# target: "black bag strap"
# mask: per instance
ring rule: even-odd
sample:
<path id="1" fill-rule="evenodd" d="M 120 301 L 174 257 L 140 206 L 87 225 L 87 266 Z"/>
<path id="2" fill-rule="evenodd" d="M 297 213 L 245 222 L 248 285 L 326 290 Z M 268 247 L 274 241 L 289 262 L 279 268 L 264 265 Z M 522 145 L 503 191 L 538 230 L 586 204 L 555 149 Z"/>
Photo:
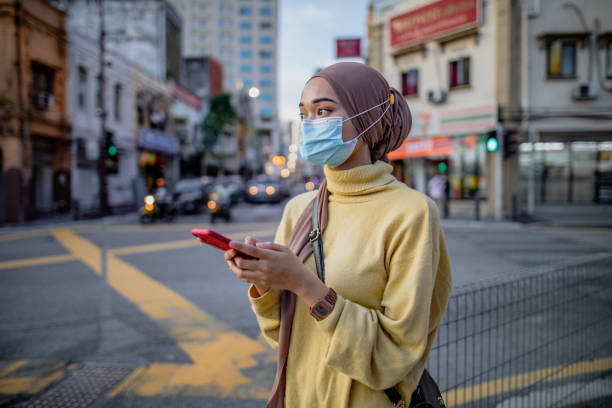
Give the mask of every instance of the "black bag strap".
<path id="1" fill-rule="evenodd" d="M 317 206 L 318 197 L 315 197 L 313 202 L 312 225 L 312 229 L 309 235 L 309 239 L 312 244 L 316 267 L 318 276 L 321 281 L 325 282 L 324 266 L 323 247 L 321 231 L 320 231 L 318 219 L 318 204 Z M 402 397 L 396 387 L 393 387 L 383 390 L 394 405 L 402 401 Z"/>

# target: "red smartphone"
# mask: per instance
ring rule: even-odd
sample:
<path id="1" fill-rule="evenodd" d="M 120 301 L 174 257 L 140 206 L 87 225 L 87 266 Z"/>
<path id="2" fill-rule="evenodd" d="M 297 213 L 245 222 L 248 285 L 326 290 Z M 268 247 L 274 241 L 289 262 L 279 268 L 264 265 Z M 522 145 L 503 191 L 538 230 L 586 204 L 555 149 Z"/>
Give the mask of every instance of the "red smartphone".
<path id="1" fill-rule="evenodd" d="M 224 251 L 231 249 L 229 245 L 230 238 L 209 229 L 192 229 L 191 234 L 199 238 L 200 238 L 208 244 Z M 243 253 L 238 253 L 244 258 L 249 258 L 253 259 L 253 257 Z"/>

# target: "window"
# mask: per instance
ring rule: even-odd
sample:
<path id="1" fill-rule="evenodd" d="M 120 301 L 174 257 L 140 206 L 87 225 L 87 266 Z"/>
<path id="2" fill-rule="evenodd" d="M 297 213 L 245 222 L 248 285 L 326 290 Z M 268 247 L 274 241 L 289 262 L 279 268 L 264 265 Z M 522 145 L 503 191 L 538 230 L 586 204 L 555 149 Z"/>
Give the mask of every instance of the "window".
<path id="1" fill-rule="evenodd" d="M 245 87 L 249 87 L 253 86 L 254 83 L 252 79 L 248 79 L 246 78 L 244 79 L 243 80 L 243 86 Z"/>
<path id="2" fill-rule="evenodd" d="M 470 57 L 463 57 L 456 60 L 450 62 L 449 67 L 449 88 L 455 88 L 463 86 L 466 86 L 470 84 Z"/>
<path id="3" fill-rule="evenodd" d="M 252 7 L 240 7 L 239 12 L 240 15 L 252 15 Z"/>
<path id="4" fill-rule="evenodd" d="M 270 50 L 260 50 L 259 52 L 259 56 L 262 58 L 268 59 L 273 57 L 273 52 Z"/>
<path id="5" fill-rule="evenodd" d="M 250 50 L 245 49 L 240 51 L 240 57 L 245 58 L 251 58 L 253 56 L 253 52 Z"/>
<path id="6" fill-rule="evenodd" d="M 260 15 L 265 16 L 271 16 L 272 14 L 272 8 L 270 7 L 262 7 L 260 10 Z"/>
<path id="7" fill-rule="evenodd" d="M 223 42 L 229 42 L 233 41 L 233 35 L 230 33 L 221 33 L 220 36 L 220 40 Z"/>
<path id="8" fill-rule="evenodd" d="M 200 25 L 203 26 L 206 24 L 206 20 L 202 18 L 201 20 L 200 18 Z"/>
<path id="9" fill-rule="evenodd" d="M 78 105 L 81 110 L 86 110 L 87 106 L 87 71 L 85 67 L 79 65 L 78 70 L 78 78 L 77 97 Z"/>
<path id="10" fill-rule="evenodd" d="M 271 93 L 262 93 L 260 97 L 262 101 L 264 101 L 268 102 L 272 101 L 273 97 Z"/>
<path id="11" fill-rule="evenodd" d="M 264 21 L 260 22 L 260 28 L 263 29 L 271 29 L 272 27 L 272 23 L 268 21 Z"/>
<path id="12" fill-rule="evenodd" d="M 252 22 L 248 21 L 244 21 L 240 22 L 240 28 L 243 29 L 251 29 L 252 27 Z"/>
<path id="13" fill-rule="evenodd" d="M 262 107 L 260 110 L 260 117 L 262 121 L 271 121 L 273 118 L 274 112 L 272 108 L 270 107 Z"/>
<path id="14" fill-rule="evenodd" d="M 272 66 L 268 65 L 261 65 L 260 70 L 261 73 L 271 73 L 272 71 Z"/>
<path id="15" fill-rule="evenodd" d="M 227 5 L 223 5 L 219 7 L 220 12 L 223 13 L 229 13 L 233 12 L 233 10 L 232 6 Z"/>
<path id="16" fill-rule="evenodd" d="M 261 36 L 260 39 L 260 43 L 263 44 L 272 44 L 273 42 L 273 38 L 270 36 Z"/>
<path id="17" fill-rule="evenodd" d="M 250 36 L 241 36 L 240 39 L 240 43 L 243 44 L 251 44 L 252 42 L 252 37 Z"/>
<path id="18" fill-rule="evenodd" d="M 575 67 L 576 55 L 576 43 L 573 41 L 557 40 L 553 40 L 547 43 L 547 78 L 574 78 L 576 73 Z"/>
<path id="19" fill-rule="evenodd" d="M 272 80 L 268 79 L 262 79 L 260 82 L 260 86 L 263 87 L 272 87 L 273 85 Z"/>
<path id="20" fill-rule="evenodd" d="M 223 47 L 225 48 L 221 48 L 220 53 L 221 56 L 231 57 L 233 54 L 233 49 L 231 48 Z"/>
<path id="21" fill-rule="evenodd" d="M 201 41 L 205 41 L 206 39 L 206 35 L 205 33 L 201 33 L 200 35 L 200 39 Z"/>
<path id="22" fill-rule="evenodd" d="M 412 69 L 402 74 L 402 95 L 406 96 L 413 95 L 418 95 L 418 69 Z"/>
<path id="23" fill-rule="evenodd" d="M 121 121 L 121 113 L 122 107 L 121 109 L 122 91 L 122 85 L 118 83 L 114 85 L 114 116 L 116 121 L 119 122 Z"/>
<path id="24" fill-rule="evenodd" d="M 54 73 L 52 69 L 41 64 L 32 62 L 32 69 L 33 100 L 33 105 L 40 109 L 46 109 L 54 107 L 54 95 L 53 91 Z"/>
<path id="25" fill-rule="evenodd" d="M 606 67 L 606 77 L 608 78 L 612 78 L 612 41 L 608 41 L 607 44 L 606 51 L 607 49 L 606 62 L 607 60 Z"/>
<path id="26" fill-rule="evenodd" d="M 247 64 L 242 64 L 240 67 L 240 72 L 243 73 L 251 73 L 252 71 L 252 66 Z"/>

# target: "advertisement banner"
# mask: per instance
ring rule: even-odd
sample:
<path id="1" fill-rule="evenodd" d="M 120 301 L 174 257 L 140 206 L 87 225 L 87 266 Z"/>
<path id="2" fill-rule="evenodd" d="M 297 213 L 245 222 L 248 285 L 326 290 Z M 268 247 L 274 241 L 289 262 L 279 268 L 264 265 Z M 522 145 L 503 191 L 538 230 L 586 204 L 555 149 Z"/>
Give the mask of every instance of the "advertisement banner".
<path id="1" fill-rule="evenodd" d="M 336 39 L 336 48 L 337 52 L 336 54 L 337 58 L 350 57 L 361 57 L 361 51 L 360 38 L 355 38 L 351 39 Z"/>
<path id="2" fill-rule="evenodd" d="M 417 9 L 391 18 L 390 23 L 390 44 L 392 48 L 400 48 L 477 26 L 480 21 L 480 0 L 441 0 Z"/>

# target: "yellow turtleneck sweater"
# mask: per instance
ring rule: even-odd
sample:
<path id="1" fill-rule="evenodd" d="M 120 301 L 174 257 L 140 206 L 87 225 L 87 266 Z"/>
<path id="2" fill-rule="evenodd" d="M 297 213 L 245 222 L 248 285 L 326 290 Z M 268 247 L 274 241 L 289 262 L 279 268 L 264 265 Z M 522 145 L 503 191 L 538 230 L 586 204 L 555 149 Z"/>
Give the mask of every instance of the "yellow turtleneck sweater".
<path id="1" fill-rule="evenodd" d="M 308 305 L 301 299 L 297 298 L 288 358 L 285 403 L 286 408 L 339 407 L 392 407 L 391 402 L 382 390 L 397 385 L 402 396 L 408 401 L 419 379 L 450 295 L 451 285 L 451 268 L 437 209 L 429 198 L 399 182 L 391 174 L 392 166 L 378 160 L 375 164 L 344 170 L 335 170 L 326 166 L 325 171 L 329 192 L 329 222 L 323 237 L 325 262 L 326 284 L 339 294 L 334 310 L 323 321 L 317 322 L 309 313 Z M 249 296 L 263 335 L 273 347 L 277 348 L 279 331 L 279 292 L 272 289 L 259 297 L 253 297 L 257 293 L 252 287 Z M 317 192 L 308 192 L 295 197 L 287 204 L 274 241 L 287 246 L 294 224 Z M 315 273 L 317 272 L 312 254 L 304 264 Z"/>

